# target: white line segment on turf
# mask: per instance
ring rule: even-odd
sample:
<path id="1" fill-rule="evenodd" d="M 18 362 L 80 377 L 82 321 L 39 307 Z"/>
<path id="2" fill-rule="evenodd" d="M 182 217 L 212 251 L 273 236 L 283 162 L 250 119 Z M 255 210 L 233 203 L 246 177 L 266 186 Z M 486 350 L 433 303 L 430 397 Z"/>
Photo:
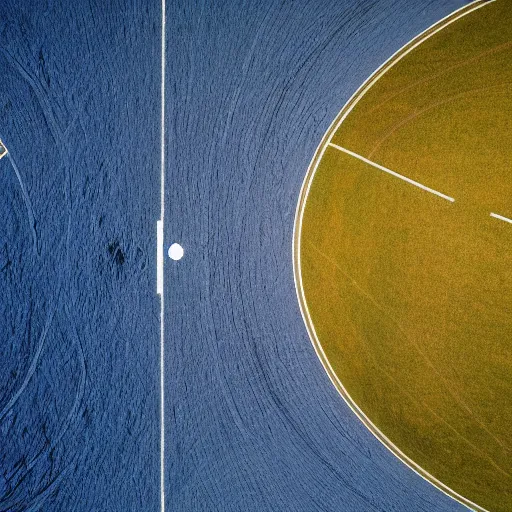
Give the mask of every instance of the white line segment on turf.
<path id="1" fill-rule="evenodd" d="M 512 219 L 510 219 L 501 215 L 495 213 L 491 213 L 490 216 L 497 219 L 501 220 L 508 223 L 512 224 Z"/>
<path id="2" fill-rule="evenodd" d="M 165 77 L 166 43 L 165 39 L 166 31 L 166 0 L 162 0 L 161 7 L 162 12 L 161 27 L 161 153 L 160 157 L 161 171 L 160 219 L 157 223 L 157 293 L 160 297 L 160 488 L 161 512 L 165 512 L 165 398 L 164 391 L 165 379 L 164 336 L 164 258 L 163 254 L 164 232 L 165 198 L 164 192 L 165 180 Z"/>
<path id="3" fill-rule="evenodd" d="M 378 169 L 402 180 L 421 189 L 431 193 L 446 200 L 451 202 L 455 202 L 455 199 L 440 192 L 430 188 L 424 185 L 383 166 L 364 157 L 354 152 L 330 142 L 328 145 L 334 148 L 366 163 Z"/>

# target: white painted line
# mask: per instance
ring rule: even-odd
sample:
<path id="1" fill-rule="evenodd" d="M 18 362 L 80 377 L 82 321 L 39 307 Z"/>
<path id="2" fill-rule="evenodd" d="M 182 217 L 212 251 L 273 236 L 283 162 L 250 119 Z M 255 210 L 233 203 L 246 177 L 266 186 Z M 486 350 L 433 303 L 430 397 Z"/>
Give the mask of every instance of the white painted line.
<path id="1" fill-rule="evenodd" d="M 512 224 L 512 219 L 510 219 L 508 218 L 495 213 L 491 213 L 490 216 L 492 217 L 506 222 Z"/>
<path id="2" fill-rule="evenodd" d="M 158 219 L 157 224 L 157 294 L 162 295 L 163 293 L 163 258 L 164 260 L 163 249 L 164 238 L 163 235 L 163 221 Z"/>
<path id="3" fill-rule="evenodd" d="M 161 512 L 165 512 L 165 369 L 164 316 L 164 263 L 163 250 L 165 207 L 165 99 L 166 55 L 166 0 L 161 0 L 162 17 L 161 24 L 161 156 L 161 183 L 160 206 L 161 209 L 160 218 L 157 225 L 157 290 L 160 295 L 160 486 Z"/>
<path id="4" fill-rule="evenodd" d="M 446 200 L 451 202 L 455 202 L 455 199 L 440 192 L 430 188 L 420 183 L 415 181 L 370 160 L 358 154 L 347 149 L 337 145 L 330 142 L 328 145 L 334 148 L 358 159 L 378 169 L 402 180 L 421 189 L 431 193 Z"/>
<path id="5" fill-rule="evenodd" d="M 166 23 L 166 0 L 162 0 L 162 19 L 161 26 L 162 24 L 161 41 L 161 192 L 160 196 L 161 210 L 161 220 L 164 221 L 165 201 L 164 187 L 165 171 L 165 86 L 166 64 L 166 43 L 165 39 L 166 29 L 165 31 Z"/>
<path id="6" fill-rule="evenodd" d="M 0 140 L 0 159 L 7 155 L 8 153 L 8 151 L 6 147 L 3 143 L 1 139 Z"/>

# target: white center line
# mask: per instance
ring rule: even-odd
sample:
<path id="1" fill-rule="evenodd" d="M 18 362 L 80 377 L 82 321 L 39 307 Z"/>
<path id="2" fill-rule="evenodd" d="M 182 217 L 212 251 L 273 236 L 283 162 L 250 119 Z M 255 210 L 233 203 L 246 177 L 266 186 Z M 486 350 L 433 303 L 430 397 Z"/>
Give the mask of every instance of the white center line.
<path id="1" fill-rule="evenodd" d="M 506 222 L 512 224 L 512 219 L 510 219 L 508 218 L 495 213 L 490 213 L 491 218 L 492 217 Z"/>
<path id="2" fill-rule="evenodd" d="M 358 159 L 378 169 L 402 180 L 421 189 L 431 193 L 446 200 L 451 202 L 455 202 L 455 199 L 440 192 L 430 188 L 420 183 L 415 181 L 370 160 L 358 154 L 347 149 L 332 143 L 328 145 L 334 148 Z"/>
<path id="3" fill-rule="evenodd" d="M 164 330 L 164 259 L 163 254 L 164 232 L 165 196 L 164 192 L 165 182 L 165 91 L 166 33 L 166 0 L 162 0 L 161 7 L 162 12 L 161 29 L 161 176 L 160 219 L 157 223 L 157 292 L 160 296 L 160 486 L 161 512 L 165 512 L 165 396 L 164 392 L 165 384 Z"/>

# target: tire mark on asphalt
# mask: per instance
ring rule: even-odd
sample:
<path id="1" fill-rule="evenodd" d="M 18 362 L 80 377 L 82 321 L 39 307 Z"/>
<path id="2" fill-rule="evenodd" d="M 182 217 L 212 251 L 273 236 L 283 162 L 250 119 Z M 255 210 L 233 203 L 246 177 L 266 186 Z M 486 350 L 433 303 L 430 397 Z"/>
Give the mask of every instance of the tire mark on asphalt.
<path id="1" fill-rule="evenodd" d="M 14 170 L 22 191 L 23 198 L 27 211 L 28 218 L 29 224 L 31 230 L 33 241 L 33 246 L 34 254 L 40 256 L 40 251 L 37 234 L 36 227 L 36 219 L 34 213 L 33 207 L 29 196 L 28 191 L 17 165 L 10 151 L 8 151 L 7 156 Z"/>

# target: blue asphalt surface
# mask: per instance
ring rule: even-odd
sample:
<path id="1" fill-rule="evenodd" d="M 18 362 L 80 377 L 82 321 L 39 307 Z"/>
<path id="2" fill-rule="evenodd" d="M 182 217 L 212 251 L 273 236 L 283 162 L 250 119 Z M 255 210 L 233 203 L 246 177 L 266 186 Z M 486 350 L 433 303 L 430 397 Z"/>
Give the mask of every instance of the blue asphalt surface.
<path id="1" fill-rule="evenodd" d="M 349 410 L 328 379 L 307 336 L 296 299 L 292 271 L 292 233 L 295 209 L 302 180 L 321 137 L 351 94 L 390 55 L 422 30 L 465 3 L 459 0 L 300 0 L 293 2 L 269 1 L 169 2 L 167 6 L 167 140 L 165 243 L 180 242 L 186 250 L 181 262 L 165 261 L 166 393 L 166 502 L 168 511 L 433 512 L 466 510 L 417 476 L 381 446 Z M 159 511 L 159 301 L 155 291 L 156 222 L 160 212 L 160 1 L 62 1 L 0 0 L 0 137 L 10 151 L 0 165 L 0 511 Z"/>

